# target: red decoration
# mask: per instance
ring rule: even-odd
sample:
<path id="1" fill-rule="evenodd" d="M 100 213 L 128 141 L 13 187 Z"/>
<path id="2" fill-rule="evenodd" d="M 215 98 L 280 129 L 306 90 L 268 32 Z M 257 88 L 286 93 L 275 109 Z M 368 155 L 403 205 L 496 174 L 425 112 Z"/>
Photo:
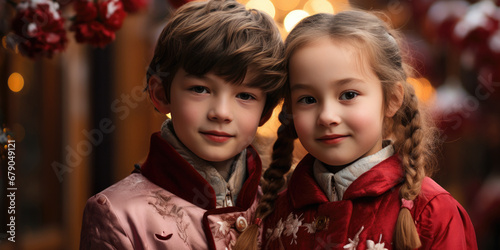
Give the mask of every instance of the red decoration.
<path id="1" fill-rule="evenodd" d="M 6 42 L 8 47 L 20 52 L 24 55 L 33 58 L 40 56 L 52 57 L 55 52 L 63 51 L 68 41 L 64 27 L 65 20 L 61 15 L 59 4 L 56 0 L 25 0 L 19 4 L 10 0 L 6 1 L 16 7 L 18 12 L 12 22 L 12 33 L 7 36 Z M 131 13 L 136 12 L 147 6 L 150 0 L 75 0 L 61 1 L 62 6 L 72 4 L 76 14 L 71 20 L 70 30 L 75 32 L 75 37 L 77 42 L 89 44 L 96 47 L 104 47 L 115 39 L 115 32 L 121 28 L 123 22 L 127 12 Z M 168 0 L 173 8 L 177 8 L 192 0 Z"/>
<path id="2" fill-rule="evenodd" d="M 63 51 L 67 43 L 66 31 L 64 28 L 64 19 L 61 15 L 58 4 L 54 2 L 46 0 L 30 0 L 17 5 L 18 12 L 12 22 L 12 29 L 14 34 L 10 34 L 9 41 L 16 41 L 19 50 L 22 54 L 32 58 L 40 56 L 40 55 L 50 57 L 56 52 Z"/>
<path id="3" fill-rule="evenodd" d="M 118 0 L 111 0 L 90 2 L 86 0 L 78 0 L 74 5 L 77 14 L 70 29 L 75 32 L 75 35 L 77 42 L 84 43 L 88 43 L 93 46 L 98 47 L 104 47 L 115 39 L 115 31 L 121 28 L 123 21 L 126 16 L 126 13 L 123 8 L 122 2 Z"/>

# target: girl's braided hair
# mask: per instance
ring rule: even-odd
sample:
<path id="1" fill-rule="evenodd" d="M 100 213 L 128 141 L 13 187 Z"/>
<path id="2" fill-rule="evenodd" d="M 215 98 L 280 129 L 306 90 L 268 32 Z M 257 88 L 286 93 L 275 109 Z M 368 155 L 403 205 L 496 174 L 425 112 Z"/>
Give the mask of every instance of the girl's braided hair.
<path id="1" fill-rule="evenodd" d="M 400 197 L 409 200 L 413 200 L 419 195 L 423 178 L 431 174 L 436 165 L 436 160 L 433 152 L 436 144 L 436 130 L 422 110 L 412 85 L 407 82 L 407 77 L 414 71 L 404 62 L 398 33 L 390 28 L 376 15 L 364 11 L 350 10 L 333 15 L 329 14 L 318 14 L 305 18 L 291 31 L 285 42 L 285 56 L 284 63 L 287 70 L 289 61 L 294 52 L 315 40 L 326 37 L 333 40 L 350 44 L 356 49 L 362 51 L 366 55 L 371 68 L 381 82 L 384 96 L 384 107 L 387 108 L 393 98 L 402 98 L 402 105 L 393 117 L 384 119 L 384 138 L 393 138 L 395 152 L 399 155 L 404 173 L 404 181 L 400 190 Z M 283 177 L 290 169 L 292 162 L 293 141 L 297 136 L 294 129 L 290 103 L 289 78 L 285 85 L 286 92 L 284 105 L 280 115 L 281 126 L 278 131 L 278 137 L 273 149 L 272 162 L 264 174 L 263 190 L 264 194 L 255 216 L 261 221 L 274 210 L 274 203 L 285 182 Z M 395 228 L 395 245 L 397 249 L 411 249 L 418 248 L 421 244 L 413 219 L 408 209 L 401 209 Z M 258 235 L 257 229 L 252 232 L 246 232 L 239 237 L 238 242 L 256 242 Z M 401 84 L 405 94 L 401 97 L 397 89 L 397 84 Z"/>

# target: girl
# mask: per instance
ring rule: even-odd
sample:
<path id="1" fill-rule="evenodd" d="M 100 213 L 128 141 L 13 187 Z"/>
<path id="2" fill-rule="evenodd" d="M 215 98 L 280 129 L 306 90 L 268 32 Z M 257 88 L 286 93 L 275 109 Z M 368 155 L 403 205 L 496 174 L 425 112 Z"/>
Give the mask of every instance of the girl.
<path id="1" fill-rule="evenodd" d="M 295 249 L 473 249 L 477 248 L 473 227 L 467 213 L 451 195 L 427 176 L 431 173 L 435 162 L 433 155 L 435 131 L 424 117 L 412 87 L 407 81 L 409 70 L 403 61 L 395 33 L 374 15 L 359 11 L 346 11 L 335 15 L 319 14 L 307 18 L 297 25 L 287 38 L 285 44 L 285 64 L 288 70 L 286 89 L 287 93 L 280 117 L 281 125 L 278 131 L 278 138 L 274 146 L 273 161 L 264 174 L 263 197 L 255 215 L 257 223 L 265 218 L 262 247 L 268 249 L 286 248 Z M 309 154 L 299 163 L 289 181 L 288 190 L 277 194 L 285 183 L 284 176 L 290 169 L 292 157 L 293 141 L 297 136 Z M 238 245 L 254 241 L 259 230 L 253 225 L 239 238 Z"/>

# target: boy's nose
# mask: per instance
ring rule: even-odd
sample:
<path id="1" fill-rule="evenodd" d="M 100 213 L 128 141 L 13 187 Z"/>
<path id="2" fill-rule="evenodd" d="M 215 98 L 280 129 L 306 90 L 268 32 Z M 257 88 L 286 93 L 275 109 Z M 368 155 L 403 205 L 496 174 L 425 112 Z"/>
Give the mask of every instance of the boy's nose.
<path id="1" fill-rule="evenodd" d="M 209 110 L 208 114 L 208 119 L 212 121 L 221 122 L 231 122 L 233 118 L 230 105 L 229 100 L 228 100 L 224 98 L 220 98 L 220 99 L 214 101 Z"/>

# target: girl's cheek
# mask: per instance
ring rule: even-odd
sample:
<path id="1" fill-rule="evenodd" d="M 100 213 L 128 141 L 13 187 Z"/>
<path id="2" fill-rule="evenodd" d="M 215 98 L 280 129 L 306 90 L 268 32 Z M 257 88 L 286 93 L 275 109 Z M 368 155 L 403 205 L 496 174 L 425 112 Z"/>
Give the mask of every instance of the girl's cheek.
<path id="1" fill-rule="evenodd" d="M 294 115 L 294 122 L 295 128 L 296 130 L 299 135 L 307 134 L 308 132 L 311 133 L 314 127 L 315 119 L 309 114 L 300 113 L 296 115 Z"/>

